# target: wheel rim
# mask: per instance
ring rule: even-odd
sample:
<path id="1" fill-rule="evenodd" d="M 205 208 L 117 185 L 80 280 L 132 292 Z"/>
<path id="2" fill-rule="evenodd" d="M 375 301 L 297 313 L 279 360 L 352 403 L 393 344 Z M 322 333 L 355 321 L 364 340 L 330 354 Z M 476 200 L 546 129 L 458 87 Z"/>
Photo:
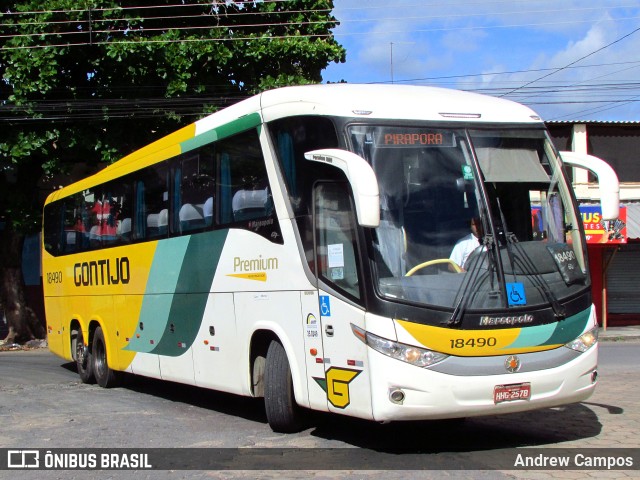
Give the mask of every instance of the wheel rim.
<path id="1" fill-rule="evenodd" d="M 86 355 L 85 357 L 86 349 L 83 339 L 82 335 L 78 335 L 76 342 L 76 356 L 77 362 L 83 369 L 86 368 Z"/>
<path id="2" fill-rule="evenodd" d="M 95 360 L 96 374 L 101 377 L 105 374 L 106 366 L 106 356 L 103 342 L 97 342 L 95 356 L 96 354 Z"/>

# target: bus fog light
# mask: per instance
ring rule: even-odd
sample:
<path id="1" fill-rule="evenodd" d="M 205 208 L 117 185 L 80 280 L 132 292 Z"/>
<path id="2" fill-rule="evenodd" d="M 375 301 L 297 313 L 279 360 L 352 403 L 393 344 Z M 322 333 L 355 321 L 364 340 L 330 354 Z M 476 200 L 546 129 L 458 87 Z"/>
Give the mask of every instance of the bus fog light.
<path id="1" fill-rule="evenodd" d="M 402 404 L 405 398 L 405 393 L 400 389 L 392 389 L 389 394 L 390 401 L 393 403 L 398 404 Z"/>

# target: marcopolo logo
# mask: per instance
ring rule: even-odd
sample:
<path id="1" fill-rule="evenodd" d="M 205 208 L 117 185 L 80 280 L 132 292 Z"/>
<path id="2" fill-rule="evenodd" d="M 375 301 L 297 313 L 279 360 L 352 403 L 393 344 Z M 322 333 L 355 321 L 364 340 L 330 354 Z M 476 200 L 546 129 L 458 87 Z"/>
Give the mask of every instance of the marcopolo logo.
<path id="1" fill-rule="evenodd" d="M 511 325 L 516 325 L 532 323 L 534 319 L 533 315 L 529 314 L 524 315 L 495 317 L 487 316 L 481 316 L 480 321 L 480 326 L 488 326 Z"/>

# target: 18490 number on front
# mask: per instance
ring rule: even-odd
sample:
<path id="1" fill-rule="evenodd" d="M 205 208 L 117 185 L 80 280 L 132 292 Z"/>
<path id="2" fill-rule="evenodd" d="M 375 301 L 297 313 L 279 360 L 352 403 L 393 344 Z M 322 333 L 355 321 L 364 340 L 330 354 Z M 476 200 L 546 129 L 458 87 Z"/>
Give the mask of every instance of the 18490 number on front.
<path id="1" fill-rule="evenodd" d="M 476 338 L 462 338 L 450 339 L 450 347 L 453 349 L 474 348 L 493 347 L 497 345 L 497 339 L 494 337 L 480 337 Z"/>

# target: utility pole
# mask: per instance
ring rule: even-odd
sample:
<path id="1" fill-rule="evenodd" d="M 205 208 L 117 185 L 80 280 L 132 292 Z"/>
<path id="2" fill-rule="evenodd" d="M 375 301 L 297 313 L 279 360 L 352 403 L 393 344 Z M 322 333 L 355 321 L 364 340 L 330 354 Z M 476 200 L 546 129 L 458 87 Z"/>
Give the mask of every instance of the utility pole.
<path id="1" fill-rule="evenodd" d="M 93 44 L 93 40 L 92 21 L 92 5 L 90 2 L 88 6 L 89 27 L 89 44 L 91 45 Z"/>
<path id="2" fill-rule="evenodd" d="M 390 65 L 391 81 L 392 85 L 394 82 L 393 61 L 393 42 L 390 42 Z"/>

